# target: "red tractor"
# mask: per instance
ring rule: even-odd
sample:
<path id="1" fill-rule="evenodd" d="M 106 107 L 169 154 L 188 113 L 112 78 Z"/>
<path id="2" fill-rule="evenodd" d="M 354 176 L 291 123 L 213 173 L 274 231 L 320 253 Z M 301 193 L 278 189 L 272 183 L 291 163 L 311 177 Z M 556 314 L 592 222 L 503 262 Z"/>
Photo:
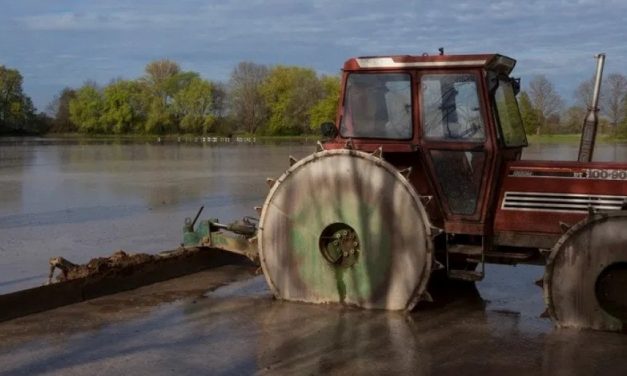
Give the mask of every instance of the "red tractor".
<path id="1" fill-rule="evenodd" d="M 364 307 L 395 310 L 412 309 L 420 299 L 430 299 L 426 285 L 435 270 L 445 271 L 449 278 L 476 281 L 483 279 L 485 263 L 515 263 L 547 264 L 543 285 L 548 311 L 558 325 L 622 331 L 627 325 L 627 163 L 590 162 L 594 143 L 597 101 L 603 62 L 600 54 L 594 100 L 584 126 L 579 161 L 570 162 L 521 160 L 522 149 L 528 145 L 516 99 L 520 81 L 509 76 L 516 60 L 498 54 L 480 55 L 394 56 L 351 58 L 344 63 L 340 101 L 336 121 L 322 125 L 327 141 L 318 145 L 318 152 L 298 161 L 291 159 L 291 166 L 278 180 L 268 179 L 272 187 L 263 207 L 256 239 L 262 268 L 272 292 L 280 299 L 321 303 L 334 302 Z"/>

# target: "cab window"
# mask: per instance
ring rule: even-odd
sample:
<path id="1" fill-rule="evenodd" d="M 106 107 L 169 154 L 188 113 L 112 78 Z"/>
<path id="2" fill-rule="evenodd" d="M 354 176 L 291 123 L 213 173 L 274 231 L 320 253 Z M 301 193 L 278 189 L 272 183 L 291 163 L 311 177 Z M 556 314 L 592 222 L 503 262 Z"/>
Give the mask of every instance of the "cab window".
<path id="1" fill-rule="evenodd" d="M 516 99 L 514 90 L 511 81 L 501 79 L 494 94 L 494 98 L 500 131 L 503 142 L 506 147 L 519 147 L 527 145 L 526 135 Z"/>
<path id="2" fill-rule="evenodd" d="M 421 111 L 423 136 L 427 139 L 433 140 L 452 141 L 481 142 L 485 140 L 485 125 L 481 114 L 477 83 L 475 75 L 469 73 L 465 74 L 430 74 L 422 76 L 421 83 L 422 106 Z"/>
<path id="3" fill-rule="evenodd" d="M 353 73 L 348 76 L 344 101 L 344 111 L 340 126 L 340 133 L 342 137 L 363 138 L 408 139 L 412 138 L 412 112 L 411 89 L 411 79 L 409 74 L 391 73 L 365 74 L 359 73 Z"/>

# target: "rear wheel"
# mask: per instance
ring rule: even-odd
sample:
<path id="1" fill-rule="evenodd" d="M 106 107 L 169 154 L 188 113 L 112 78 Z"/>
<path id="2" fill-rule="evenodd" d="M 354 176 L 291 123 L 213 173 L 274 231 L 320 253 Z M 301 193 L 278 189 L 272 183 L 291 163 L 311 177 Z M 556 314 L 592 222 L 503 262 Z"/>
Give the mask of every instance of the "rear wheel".
<path id="1" fill-rule="evenodd" d="M 601 330 L 620 331 L 627 328 L 627 268 L 627 212 L 613 212 L 596 214 L 579 223 L 566 232 L 553 248 L 546 269 L 544 280 L 544 293 L 549 313 L 559 326 L 597 329 Z"/>
<path id="2" fill-rule="evenodd" d="M 291 166 L 274 184 L 263 206 L 258 233 L 260 260 L 267 282 L 277 298 L 288 300 L 318 303 L 340 303 L 364 307 L 396 310 L 411 309 L 425 288 L 431 271 L 432 249 L 429 223 L 420 199 L 408 181 L 390 164 L 375 155 L 353 150 L 330 150 L 315 153 Z"/>

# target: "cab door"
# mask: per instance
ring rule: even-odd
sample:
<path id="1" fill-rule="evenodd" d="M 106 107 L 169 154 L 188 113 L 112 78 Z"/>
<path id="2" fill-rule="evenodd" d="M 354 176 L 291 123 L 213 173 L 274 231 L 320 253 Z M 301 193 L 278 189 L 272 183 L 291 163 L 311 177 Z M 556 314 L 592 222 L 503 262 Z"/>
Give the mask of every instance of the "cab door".
<path id="1" fill-rule="evenodd" d="M 445 231 L 455 233 L 484 234 L 487 191 L 490 187 L 490 179 L 493 166 L 493 129 L 489 124 L 488 110 L 481 70 L 455 71 L 443 71 L 423 72 L 418 75 L 418 90 L 422 151 L 445 218 Z"/>

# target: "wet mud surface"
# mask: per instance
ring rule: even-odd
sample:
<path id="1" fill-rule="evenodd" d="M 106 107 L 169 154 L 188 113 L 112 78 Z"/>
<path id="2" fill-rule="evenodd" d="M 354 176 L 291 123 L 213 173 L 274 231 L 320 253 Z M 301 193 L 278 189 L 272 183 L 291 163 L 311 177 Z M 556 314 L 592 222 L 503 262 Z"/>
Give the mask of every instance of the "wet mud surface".
<path id="1" fill-rule="evenodd" d="M 96 274 L 104 274 L 115 273 L 123 269 L 131 268 L 143 264 L 154 262 L 155 256 L 142 253 L 134 254 L 129 254 L 120 249 L 110 256 L 94 258 L 85 264 L 77 265 L 73 265 L 57 274 L 54 280 L 58 282 L 87 277 Z"/>
<path id="2" fill-rule="evenodd" d="M 490 267 L 487 279 L 477 285 L 449 284 L 432 289 L 436 303 L 423 305 L 410 314 L 379 311 L 369 311 L 333 305 L 313 305 L 277 301 L 272 298 L 262 276 L 255 275 L 252 267 L 226 266 L 220 268 L 0 324 L 0 375 L 169 374 L 185 375 L 200 374 L 386 374 L 453 375 L 461 374 L 512 375 L 544 374 L 549 375 L 623 375 L 627 370 L 627 336 L 613 333 L 554 329 L 550 320 L 538 318 L 543 309 L 541 291 L 533 283 L 533 278 L 542 269 L 531 267 Z"/>

